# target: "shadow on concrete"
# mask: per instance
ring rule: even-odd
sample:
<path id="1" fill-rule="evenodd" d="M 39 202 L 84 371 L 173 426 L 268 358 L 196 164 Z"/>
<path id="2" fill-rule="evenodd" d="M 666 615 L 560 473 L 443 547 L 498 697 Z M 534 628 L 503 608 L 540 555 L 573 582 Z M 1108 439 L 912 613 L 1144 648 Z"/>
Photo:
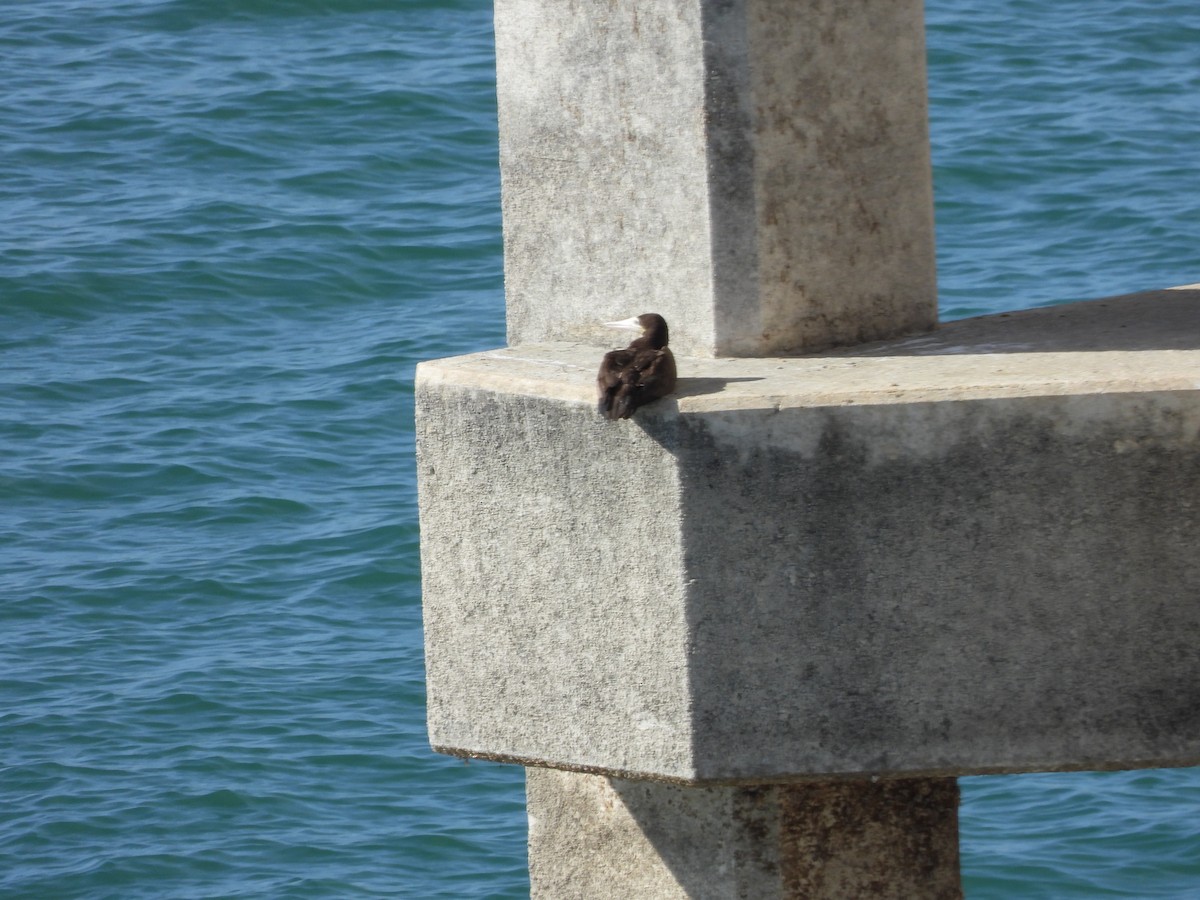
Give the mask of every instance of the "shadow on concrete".
<path id="1" fill-rule="evenodd" d="M 851 897 L 961 899 L 958 810 L 961 795 L 955 777 L 770 784 L 734 787 L 693 787 L 607 779 L 611 787 L 669 875 L 687 897 Z"/>
<path id="2" fill-rule="evenodd" d="M 810 356 L 837 358 L 873 356 L 886 357 L 971 354 L 1180 350 L 1200 350 L 1200 288 L 1192 287 L 1144 292 L 947 322 L 933 332 L 868 344 L 839 348 Z"/>
<path id="3" fill-rule="evenodd" d="M 747 376 L 726 378 L 716 377 L 679 377 L 676 390 L 671 396 L 675 398 L 720 393 L 729 383 L 740 382 L 760 381 L 765 379 L 757 376 L 751 377 Z"/>
<path id="4" fill-rule="evenodd" d="M 729 795 L 738 793 L 740 789 L 694 787 L 610 778 L 608 782 L 633 821 L 652 847 L 664 870 L 662 874 L 675 881 L 684 896 L 697 898 L 749 896 L 736 890 L 740 874 L 731 864 L 738 850 L 744 850 L 740 843 L 729 841 L 732 824 L 728 819 L 733 811 Z"/>

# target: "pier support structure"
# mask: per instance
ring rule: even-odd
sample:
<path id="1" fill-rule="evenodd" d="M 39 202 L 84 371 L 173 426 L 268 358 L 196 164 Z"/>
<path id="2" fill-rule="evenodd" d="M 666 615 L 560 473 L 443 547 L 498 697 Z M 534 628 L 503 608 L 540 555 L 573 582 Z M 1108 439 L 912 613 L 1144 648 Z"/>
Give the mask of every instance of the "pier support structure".
<path id="1" fill-rule="evenodd" d="M 435 750 L 526 765 L 534 897 L 958 898 L 957 775 L 1198 763 L 1200 752 L 1200 558 L 1193 547 L 1200 520 L 1200 290 L 1180 289 L 959 322 L 937 330 L 921 2 L 678 0 L 660 4 L 495 0 L 509 348 L 420 365 L 417 378 L 418 460 L 429 728 Z M 651 311 L 667 316 L 681 374 L 677 393 L 615 423 L 595 414 L 594 371 L 611 341 L 597 323 Z"/>

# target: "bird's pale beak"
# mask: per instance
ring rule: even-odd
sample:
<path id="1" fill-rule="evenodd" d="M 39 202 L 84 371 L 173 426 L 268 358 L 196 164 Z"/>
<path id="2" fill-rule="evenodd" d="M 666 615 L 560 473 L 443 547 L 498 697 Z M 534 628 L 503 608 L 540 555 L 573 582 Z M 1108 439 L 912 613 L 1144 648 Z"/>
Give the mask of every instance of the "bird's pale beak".
<path id="1" fill-rule="evenodd" d="M 633 317 L 629 319 L 604 323 L 605 327 L 623 330 L 634 331 L 639 332 L 644 331 L 640 323 L 638 317 Z"/>

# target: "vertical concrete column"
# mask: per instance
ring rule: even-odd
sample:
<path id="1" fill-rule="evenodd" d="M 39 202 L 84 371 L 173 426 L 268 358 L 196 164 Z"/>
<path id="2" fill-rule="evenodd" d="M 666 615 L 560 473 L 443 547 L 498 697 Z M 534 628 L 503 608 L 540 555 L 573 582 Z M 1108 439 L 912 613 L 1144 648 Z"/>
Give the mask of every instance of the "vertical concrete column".
<path id="1" fill-rule="evenodd" d="M 495 0 L 507 315 L 510 345 L 559 340 L 603 342 L 599 322 L 655 310 L 669 319 L 674 352 L 682 357 L 769 356 L 874 340 L 933 328 L 937 319 L 922 0 L 604 0 Z M 687 786 L 529 768 L 530 862 L 535 897 L 947 898 L 958 894 L 956 787 L 952 779 L 807 785 Z"/>
<path id="2" fill-rule="evenodd" d="M 608 0 L 600 4 L 559 0 L 496 0 L 495 13 L 509 344 L 598 337 L 594 323 L 651 310 L 667 316 L 676 353 L 693 356 L 766 356 L 879 339 L 932 328 L 937 318 L 922 2 L 917 0 Z"/>
<path id="3" fill-rule="evenodd" d="M 527 773 L 531 888 L 533 898 L 591 898 L 634 897 L 644 900 L 697 898 L 765 900 L 952 900 L 961 897 L 957 824 L 958 786 L 954 778 L 727 787 L 687 787 L 530 768 Z"/>

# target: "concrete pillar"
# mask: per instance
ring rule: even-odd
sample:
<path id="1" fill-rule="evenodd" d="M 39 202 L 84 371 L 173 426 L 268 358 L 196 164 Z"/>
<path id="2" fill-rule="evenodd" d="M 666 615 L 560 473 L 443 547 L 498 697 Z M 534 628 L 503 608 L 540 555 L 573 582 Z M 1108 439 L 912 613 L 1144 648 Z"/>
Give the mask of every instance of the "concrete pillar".
<path id="1" fill-rule="evenodd" d="M 955 778 L 697 788 L 530 768 L 527 773 L 531 890 L 533 898 L 647 898 L 777 900 L 886 900 L 954 900 L 962 897 L 959 879 L 957 818 L 958 788 Z"/>
<path id="2" fill-rule="evenodd" d="M 1200 326 L 1195 289 L 956 324 L 929 335 L 936 313 L 921 0 L 495 0 L 509 349 L 421 364 L 415 394 L 429 728 L 435 750 L 528 766 L 531 883 L 536 897 L 957 898 L 958 774 L 1200 763 L 1200 559 L 1194 552 L 1200 505 L 1191 501 L 1200 471 Z M 595 413 L 595 367 L 613 339 L 598 323 L 653 310 L 667 317 L 681 378 L 676 393 L 617 423 Z"/>
<path id="3" fill-rule="evenodd" d="M 558 0 L 495 0 L 507 308 L 510 344 L 563 339 L 604 341 L 595 324 L 652 309 L 669 319 L 675 352 L 693 356 L 767 356 L 877 339 L 934 327 L 936 314 L 932 197 L 928 137 L 922 0 L 605 0 L 604 4 Z"/>

